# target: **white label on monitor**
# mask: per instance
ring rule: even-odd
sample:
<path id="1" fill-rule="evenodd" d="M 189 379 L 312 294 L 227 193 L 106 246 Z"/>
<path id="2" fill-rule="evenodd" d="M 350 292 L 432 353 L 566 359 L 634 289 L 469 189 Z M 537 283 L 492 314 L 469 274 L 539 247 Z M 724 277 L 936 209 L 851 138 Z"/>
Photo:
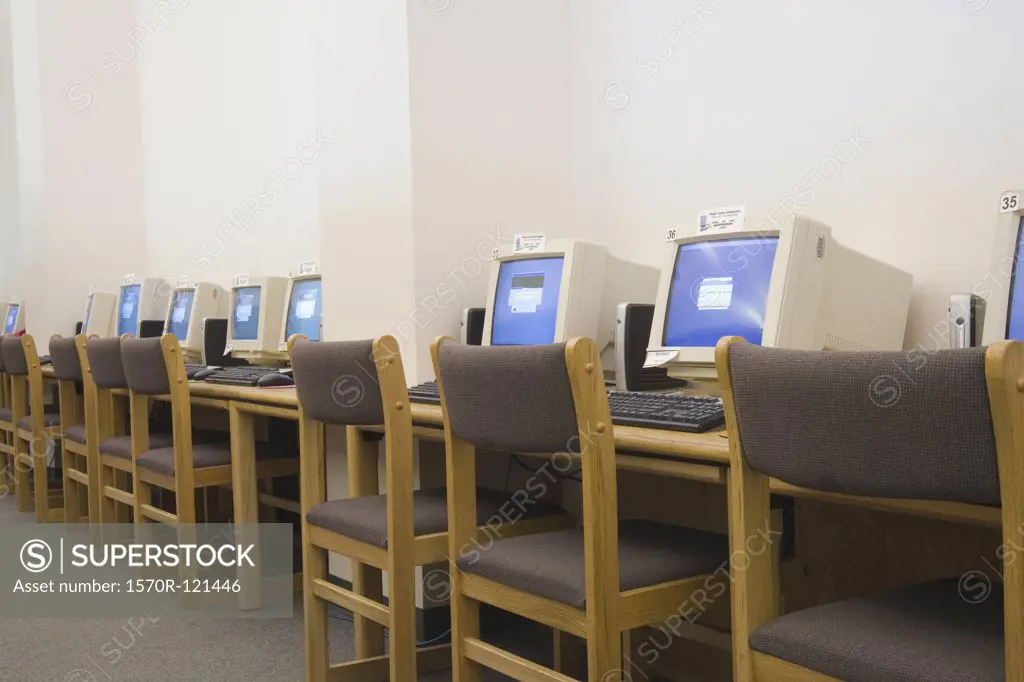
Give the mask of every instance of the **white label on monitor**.
<path id="1" fill-rule="evenodd" d="M 177 286 L 183 288 L 188 287 L 190 282 L 189 276 L 186 273 L 178 277 Z"/>
<path id="2" fill-rule="evenodd" d="M 124 275 L 123 282 L 124 285 L 129 286 L 134 284 L 135 273 L 129 273 Z"/>
<path id="3" fill-rule="evenodd" d="M 1000 198 L 1000 213 L 1005 213 L 1017 211 L 1021 209 L 1021 191 L 1011 191 L 1003 194 Z"/>
<path id="4" fill-rule="evenodd" d="M 235 286 L 247 286 L 249 283 L 249 273 L 240 273 L 235 276 Z"/>
<path id="5" fill-rule="evenodd" d="M 733 290 L 733 277 L 703 277 L 698 288 L 697 303 L 698 310 L 726 310 L 730 307 Z"/>
<path id="6" fill-rule="evenodd" d="M 312 300 L 301 300 L 296 303 L 295 312 L 296 318 L 303 319 L 311 318 L 315 313 L 316 301 L 311 299 Z"/>
<path id="7" fill-rule="evenodd" d="M 546 245 L 546 235 L 543 233 L 521 233 L 514 235 L 514 245 L 513 252 L 517 254 L 523 253 L 544 252 Z"/>
<path id="8" fill-rule="evenodd" d="M 298 273 L 300 276 L 309 275 L 315 274 L 317 270 L 317 263 L 314 261 L 306 261 L 299 264 L 299 268 Z"/>
<path id="9" fill-rule="evenodd" d="M 678 354 L 678 350 L 648 350 L 643 368 L 657 367 L 665 364 L 676 358 Z"/>
<path id="10" fill-rule="evenodd" d="M 18 302 L 17 296 L 16 295 L 12 295 L 9 299 L 9 304 L 14 304 Z"/>
<path id="11" fill-rule="evenodd" d="M 707 232 L 740 231 L 744 230 L 745 206 L 733 206 L 712 209 L 700 212 L 698 219 L 698 232 L 703 233 Z"/>
<path id="12" fill-rule="evenodd" d="M 249 321 L 252 311 L 252 303 L 248 304 L 238 304 L 235 308 L 235 321 L 244 323 Z"/>

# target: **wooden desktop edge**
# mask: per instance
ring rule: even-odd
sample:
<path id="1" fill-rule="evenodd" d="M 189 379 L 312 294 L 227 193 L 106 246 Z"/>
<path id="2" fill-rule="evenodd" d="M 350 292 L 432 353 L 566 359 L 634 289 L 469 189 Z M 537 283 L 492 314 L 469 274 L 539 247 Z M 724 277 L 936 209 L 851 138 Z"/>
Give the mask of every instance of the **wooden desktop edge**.
<path id="1" fill-rule="evenodd" d="M 725 484 L 724 468 L 729 465 L 729 442 L 719 430 L 700 434 L 622 426 L 615 428 L 615 445 L 624 452 L 618 455 L 619 469 Z M 994 527 L 1002 525 L 1000 508 L 957 503 L 860 497 L 804 489 L 772 478 L 770 485 L 773 493 L 949 521 Z M 260 413 L 259 405 L 297 410 L 297 396 L 294 388 L 263 388 L 189 382 L 189 388 L 194 397 L 237 402 L 243 410 Z M 440 406 L 412 402 L 411 411 L 414 423 L 414 437 L 434 441 L 443 441 L 442 422 Z M 53 379 L 53 367 L 47 366 L 42 369 L 44 378 Z M 269 415 L 286 417 L 285 409 L 266 410 Z M 381 431 L 380 427 L 362 427 L 367 431 Z"/>

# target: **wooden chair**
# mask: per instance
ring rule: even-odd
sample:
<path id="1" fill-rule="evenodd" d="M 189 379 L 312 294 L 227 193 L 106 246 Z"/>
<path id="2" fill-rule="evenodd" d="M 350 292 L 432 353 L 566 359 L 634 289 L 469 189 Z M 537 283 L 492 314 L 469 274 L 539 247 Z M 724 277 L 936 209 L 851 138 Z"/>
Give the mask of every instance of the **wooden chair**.
<path id="1" fill-rule="evenodd" d="M 10 393 L 10 378 L 4 366 L 2 352 L 0 352 L 0 465 L 2 469 L 0 476 L 0 483 L 4 488 L 5 494 L 14 489 L 16 484 L 14 448 L 15 428 Z"/>
<path id="2" fill-rule="evenodd" d="M 179 342 L 172 334 L 166 334 L 161 337 L 139 339 L 126 336 L 121 339 L 121 355 L 130 397 L 131 450 L 134 457 L 135 524 L 157 522 L 182 525 L 195 524 L 197 520 L 196 491 L 213 486 L 230 486 L 232 481 L 231 448 L 227 433 L 193 432 L 191 414 L 192 401 Z M 268 479 L 297 474 L 299 469 L 297 453 L 290 449 L 276 449 L 260 441 L 255 447 L 257 480 Z M 157 444 L 149 430 L 149 405 L 151 398 L 169 396 L 172 416 L 172 445 Z M 175 512 L 166 511 L 153 504 L 153 487 L 175 493 Z M 206 403 L 224 408 L 223 403 Z"/>
<path id="3" fill-rule="evenodd" d="M 728 562 L 728 539 L 720 535 L 638 520 L 618 522 L 614 438 L 600 358 L 594 341 L 578 338 L 566 344 L 514 347 L 470 346 L 439 338 L 431 348 L 441 399 L 446 439 L 451 575 L 453 678 L 456 682 L 477 682 L 482 665 L 519 680 L 565 682 L 570 677 L 482 641 L 479 629 L 479 603 L 489 604 L 586 639 L 589 682 L 617 682 L 629 678 L 620 639 L 629 630 L 666 621 L 704 585 L 709 577 Z M 464 552 L 474 533 L 476 448 L 509 452 L 551 454 L 581 460 L 583 480 L 583 527 L 495 541 L 486 551 Z"/>
<path id="4" fill-rule="evenodd" d="M 61 489 L 50 491 L 48 465 L 55 462 L 60 433 L 60 415 L 55 406 L 45 406 L 43 378 L 37 350 L 32 336 L 26 334 L 20 337 L 6 336 L 0 341 L 0 350 L 3 354 L 5 367 L 11 378 L 12 415 L 15 426 L 14 440 L 17 505 L 22 512 L 35 509 L 37 522 L 64 522 L 63 495 Z"/>
<path id="5" fill-rule="evenodd" d="M 288 342 L 299 401 L 304 582 L 304 599 L 307 681 L 324 682 L 328 679 L 416 680 L 418 674 L 451 666 L 448 644 L 418 649 L 415 610 L 416 567 L 444 561 L 448 550 L 446 490 L 414 490 L 412 425 L 404 371 L 397 340 L 390 336 L 365 341 L 311 342 L 299 335 Z M 346 425 L 351 498 L 326 501 L 324 424 Z M 352 611 L 355 615 L 356 661 L 330 666 L 327 643 L 327 602 Z M 517 535 L 565 527 L 573 518 L 551 505 L 538 504 L 508 533 Z M 481 489 L 465 535 L 471 540 L 505 504 L 512 507 L 507 493 Z M 363 443 L 357 425 L 384 425 L 386 493 L 377 495 L 377 443 Z M 328 551 L 353 559 L 353 591 L 344 589 L 328 581 Z M 389 603 L 382 606 L 381 570 L 389 572 Z M 383 628 L 389 628 L 389 656 L 384 655 Z"/>
<path id="6" fill-rule="evenodd" d="M 794 351 L 763 348 L 729 337 L 718 342 L 715 361 L 723 390 L 730 441 L 730 537 L 734 551 L 768 522 L 770 477 L 827 499 L 831 495 L 889 506 L 911 500 L 938 508 L 944 505 L 1001 506 L 1005 537 L 1024 529 L 1024 383 L 1024 343 L 1002 341 L 990 347 L 928 354 L 878 352 Z M 908 587 L 883 595 L 837 602 L 782 615 L 770 564 L 763 556 L 751 556 L 745 570 L 735 570 L 732 588 L 734 675 L 736 682 L 812 682 L 899 680 L 903 682 L 1024 681 L 1024 563 L 1009 551 L 1003 564 L 1003 585 L 991 584 L 989 598 L 975 601 L 956 578 Z M 880 377 L 889 377 L 884 396 L 871 394 Z"/>
<path id="7" fill-rule="evenodd" d="M 103 523 L 129 523 L 136 503 L 133 484 L 134 474 L 134 461 L 131 436 L 128 434 L 126 396 L 122 394 L 128 390 L 121 353 L 121 340 L 117 338 L 80 337 L 78 341 L 80 362 L 82 367 L 86 417 L 86 457 L 90 464 L 90 486 L 94 486 L 98 518 Z M 154 447 L 169 447 L 174 443 L 169 433 L 149 434 L 149 443 Z"/>
<path id="8" fill-rule="evenodd" d="M 76 523 L 90 520 L 90 505 L 89 468 L 83 400 L 79 393 L 83 379 L 81 364 L 75 338 L 64 338 L 58 335 L 50 339 L 49 349 L 54 377 L 57 382 L 60 420 L 58 426 L 60 434 L 66 523 Z"/>

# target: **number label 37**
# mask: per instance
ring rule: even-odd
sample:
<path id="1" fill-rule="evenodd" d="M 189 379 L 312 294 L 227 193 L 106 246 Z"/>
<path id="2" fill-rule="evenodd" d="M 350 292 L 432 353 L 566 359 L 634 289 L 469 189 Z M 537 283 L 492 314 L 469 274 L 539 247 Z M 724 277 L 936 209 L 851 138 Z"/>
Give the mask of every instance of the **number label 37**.
<path id="1" fill-rule="evenodd" d="M 1020 191 L 1012 191 L 1003 194 L 1000 199 L 1000 213 L 1004 213 L 1016 211 L 1021 207 L 1020 200 Z"/>

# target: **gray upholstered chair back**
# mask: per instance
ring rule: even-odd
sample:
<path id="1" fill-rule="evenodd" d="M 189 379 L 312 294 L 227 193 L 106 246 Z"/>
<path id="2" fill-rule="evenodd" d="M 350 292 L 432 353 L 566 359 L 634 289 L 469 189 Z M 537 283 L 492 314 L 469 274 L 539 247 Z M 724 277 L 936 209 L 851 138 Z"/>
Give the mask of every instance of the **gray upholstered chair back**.
<path id="1" fill-rule="evenodd" d="M 27 360 L 22 343 L 22 338 L 8 335 L 3 337 L 0 341 L 0 353 L 2 353 L 4 360 L 5 371 L 10 375 L 23 376 L 28 374 L 28 367 Z"/>
<path id="2" fill-rule="evenodd" d="M 77 347 L 74 338 L 55 337 L 50 339 L 49 350 L 54 377 L 59 380 L 66 381 L 82 381 L 82 372 Z"/>
<path id="3" fill-rule="evenodd" d="M 2 342 L 0 342 L 0 373 L 6 373 L 6 367 L 2 351 Z"/>
<path id="4" fill-rule="evenodd" d="M 378 425 L 384 422 L 382 400 L 376 366 L 373 356 L 373 341 L 315 342 L 300 340 L 294 343 L 292 350 L 293 375 L 300 405 L 308 417 L 327 423 L 341 425 Z"/>
<path id="5" fill-rule="evenodd" d="M 878 497 L 949 501 L 997 505 L 1000 497 L 995 441 L 986 382 L 984 349 L 944 350 L 929 355 L 922 352 L 856 352 L 779 350 L 741 343 L 730 346 L 729 363 L 736 416 L 745 458 L 753 469 L 793 485 L 828 492 Z"/>
<path id="6" fill-rule="evenodd" d="M 439 346 L 437 362 L 450 426 L 454 434 L 480 448 L 510 452 L 538 453 L 579 452 L 579 437 L 577 419 L 565 357 L 565 344 L 522 346 L 472 346 L 445 339 Z"/>
<path id="7" fill-rule="evenodd" d="M 97 387 L 104 389 L 123 389 L 128 387 L 122 360 L 121 343 L 120 338 L 91 338 L 87 341 L 86 350 L 92 377 Z"/>
<path id="8" fill-rule="evenodd" d="M 134 393 L 149 395 L 164 395 L 170 393 L 170 384 L 159 336 L 149 338 L 124 338 L 121 343 L 121 351 L 125 374 L 129 388 Z"/>

